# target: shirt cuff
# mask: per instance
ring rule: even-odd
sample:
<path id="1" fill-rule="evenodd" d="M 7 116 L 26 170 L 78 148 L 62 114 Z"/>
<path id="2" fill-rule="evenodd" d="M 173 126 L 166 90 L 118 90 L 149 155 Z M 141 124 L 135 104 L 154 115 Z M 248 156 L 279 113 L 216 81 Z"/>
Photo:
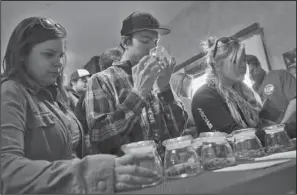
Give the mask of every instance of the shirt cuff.
<path id="1" fill-rule="evenodd" d="M 158 94 L 159 99 L 164 103 L 168 104 L 173 102 L 175 101 L 173 93 L 170 86 L 169 84 L 167 87 L 163 89 L 164 90 L 159 93 Z"/>
<path id="2" fill-rule="evenodd" d="M 148 102 L 142 97 L 138 91 L 134 90 L 132 90 L 123 103 L 127 108 L 135 113 L 140 113 L 145 106 L 148 105 Z"/>

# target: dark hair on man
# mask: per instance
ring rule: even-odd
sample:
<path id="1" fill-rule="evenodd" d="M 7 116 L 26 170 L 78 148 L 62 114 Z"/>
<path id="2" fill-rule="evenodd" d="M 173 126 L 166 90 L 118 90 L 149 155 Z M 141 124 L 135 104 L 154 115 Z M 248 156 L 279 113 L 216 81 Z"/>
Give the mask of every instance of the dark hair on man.
<path id="1" fill-rule="evenodd" d="M 257 57 L 253 55 L 247 54 L 246 57 L 246 62 L 249 66 L 250 65 L 260 66 L 260 63 Z"/>
<path id="2" fill-rule="evenodd" d="M 99 71 L 102 71 L 106 69 L 111 66 L 114 61 L 120 61 L 122 56 L 122 52 L 120 48 L 116 47 L 116 48 L 107 49 L 107 50 L 103 52 L 100 56 L 99 63 Z"/>
<path id="3" fill-rule="evenodd" d="M 128 34 L 130 35 L 122 36 L 122 37 L 124 41 L 122 41 L 126 44 L 127 41 L 131 41 L 132 43 L 133 34 Z M 125 50 L 125 48 L 122 42 L 121 42 L 119 46 L 120 46 L 121 51 L 124 52 Z"/>

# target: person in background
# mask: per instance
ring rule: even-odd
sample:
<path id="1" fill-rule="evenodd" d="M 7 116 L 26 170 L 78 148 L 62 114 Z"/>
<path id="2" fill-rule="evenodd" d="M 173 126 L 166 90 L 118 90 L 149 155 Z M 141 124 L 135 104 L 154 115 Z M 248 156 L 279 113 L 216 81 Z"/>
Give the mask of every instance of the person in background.
<path id="1" fill-rule="evenodd" d="M 289 74 L 290 72 L 296 79 L 296 62 L 295 64 L 288 66 L 287 71 L 288 69 Z"/>
<path id="2" fill-rule="evenodd" d="M 37 17 L 30 17 L 21 21 L 13 31 L 8 43 L 4 58 L 4 73 L 1 78 L 1 194 L 71 194 L 80 193 L 87 194 L 112 193 L 131 189 L 140 188 L 144 184 L 148 184 L 161 177 L 150 170 L 134 165 L 141 160 L 152 157 L 147 154 L 131 154 L 120 157 L 109 155 L 94 155 L 84 156 L 84 133 L 78 120 L 67 107 L 67 93 L 62 86 L 63 71 L 65 64 L 65 46 L 66 30 L 59 24 L 47 18 Z"/>
<path id="3" fill-rule="evenodd" d="M 191 108 L 192 98 L 192 77 L 185 73 L 178 72 L 178 73 L 173 74 L 170 83 L 173 90 L 174 97 L 182 102 L 184 106 L 184 108 L 188 115 L 187 128 L 182 134 L 184 135 L 189 134 L 193 136 L 194 138 L 197 137 L 197 133 L 193 117 Z"/>
<path id="4" fill-rule="evenodd" d="M 99 60 L 99 69 L 98 67 L 97 72 L 100 72 L 110 67 L 114 61 L 120 61 L 122 56 L 122 52 L 120 48 L 116 47 L 114 48 L 108 49 L 101 54 Z"/>
<path id="5" fill-rule="evenodd" d="M 118 48 L 112 48 L 107 50 L 100 55 L 99 64 L 96 68 L 96 72 L 100 72 L 110 67 L 114 61 L 118 61 L 121 59 L 122 53 L 120 49 Z M 74 110 L 74 112 L 77 117 L 81 123 L 85 133 L 88 136 L 85 136 L 86 140 L 86 141 L 89 145 L 90 142 L 89 133 L 86 116 L 85 99 L 85 94 L 86 96 L 85 90 L 84 92 L 80 97 L 78 101 Z M 91 148 L 89 148 L 89 153 L 92 153 Z M 96 152 L 99 153 L 99 151 Z"/>
<path id="6" fill-rule="evenodd" d="M 71 74 L 69 86 L 68 91 L 69 102 L 69 106 L 72 111 L 75 111 L 75 109 L 80 97 L 83 95 L 86 89 L 88 79 L 90 78 L 90 72 L 85 69 L 77 69 L 76 71 Z"/>
<path id="7" fill-rule="evenodd" d="M 206 79 L 206 84 L 202 85 L 195 93 L 192 100 L 192 111 L 198 133 L 212 131 L 219 131 L 227 133 L 230 133 L 235 130 L 246 128 L 257 128 L 260 122 L 259 113 L 261 106 L 255 99 L 252 91 L 243 81 L 246 73 L 245 52 L 244 46 L 237 39 L 230 37 L 223 37 L 218 39 L 210 38 L 204 43 L 204 48 L 207 53 L 206 59 L 209 66 Z"/>
<path id="8" fill-rule="evenodd" d="M 171 79 L 170 82 L 171 85 L 174 93 L 179 97 L 183 97 L 188 98 L 192 97 L 192 93 L 191 88 L 192 77 L 185 73 L 178 72 L 178 73 L 173 74 Z"/>
<path id="9" fill-rule="evenodd" d="M 88 83 L 86 95 L 86 108 L 88 127 L 91 131 L 90 133 L 92 149 L 95 153 L 96 150 L 105 153 L 122 155 L 121 147 L 122 144 L 150 139 L 154 140 L 158 145 L 157 149 L 162 159 L 164 155 L 164 149 L 161 142 L 167 138 L 179 136 L 185 126 L 187 118 L 187 114 L 182 108 L 180 103 L 175 100 L 169 83 L 175 64 L 174 58 L 168 59 L 159 59 L 149 56 L 150 49 L 156 47 L 160 35 L 168 34 L 171 30 L 160 27 L 158 20 L 148 13 L 136 12 L 132 12 L 123 22 L 121 33 L 122 38 L 120 45 L 124 51 L 120 62 L 114 62 L 112 66 L 102 72 L 94 74 L 90 79 Z M 154 82 L 156 87 L 153 89 Z"/>
<path id="10" fill-rule="evenodd" d="M 253 89 L 258 93 L 262 100 L 263 108 L 260 114 L 260 117 L 273 121 L 277 123 L 281 123 L 286 125 L 286 129 L 290 137 L 296 137 L 296 78 L 286 70 L 271 70 L 270 72 L 266 73 L 262 67 L 257 57 L 253 55 L 247 55 L 247 63 L 249 67 L 249 71 L 250 79 L 254 82 Z"/>

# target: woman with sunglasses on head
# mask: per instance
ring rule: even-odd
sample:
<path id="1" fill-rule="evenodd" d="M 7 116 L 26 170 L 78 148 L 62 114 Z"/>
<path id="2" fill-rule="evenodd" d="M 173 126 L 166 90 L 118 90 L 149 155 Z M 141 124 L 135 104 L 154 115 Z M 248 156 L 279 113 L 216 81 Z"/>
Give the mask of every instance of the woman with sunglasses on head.
<path id="1" fill-rule="evenodd" d="M 227 133 L 230 133 L 235 130 L 251 127 L 252 128 L 259 126 L 261 123 L 259 118 L 260 104 L 255 99 L 252 90 L 243 83 L 244 77 L 246 73 L 245 50 L 244 45 L 237 40 L 231 37 L 224 37 L 216 40 L 210 37 L 204 44 L 206 54 L 207 52 L 206 58 L 209 68 L 207 74 L 206 83 L 196 91 L 192 101 L 192 111 L 198 133 L 210 131 L 219 131 Z"/>
<path id="2" fill-rule="evenodd" d="M 29 17 L 20 22 L 14 30 L 9 40 L 4 59 L 4 73 L 1 78 L 1 193 L 6 194 L 29 193 L 108 193 L 141 187 L 142 184 L 150 183 L 159 176 L 149 170 L 133 165 L 135 161 L 145 158 L 152 158 L 148 155 L 127 155 L 120 157 L 109 155 L 95 155 L 85 156 L 84 134 L 80 124 L 77 119 L 67 107 L 67 96 L 62 86 L 65 52 L 65 45 L 66 31 L 61 25 L 49 19 L 37 17 Z"/>

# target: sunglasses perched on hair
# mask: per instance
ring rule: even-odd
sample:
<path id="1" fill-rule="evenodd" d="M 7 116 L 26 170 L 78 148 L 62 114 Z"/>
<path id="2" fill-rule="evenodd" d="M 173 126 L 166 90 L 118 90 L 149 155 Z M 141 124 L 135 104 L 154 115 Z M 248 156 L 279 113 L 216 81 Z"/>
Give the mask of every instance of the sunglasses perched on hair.
<path id="1" fill-rule="evenodd" d="M 56 29 L 62 32 L 65 32 L 66 34 L 66 31 L 64 27 L 58 23 L 55 23 L 53 20 L 45 18 L 38 18 L 33 24 L 28 27 L 31 28 L 35 26 L 36 24 L 40 24 L 43 28 L 48 29 Z"/>
<path id="2" fill-rule="evenodd" d="M 217 51 L 219 41 L 220 42 L 224 43 L 225 44 L 229 43 L 233 41 L 238 41 L 236 38 L 232 37 L 222 37 L 216 40 L 213 54 L 213 58 L 215 58 Z"/>

